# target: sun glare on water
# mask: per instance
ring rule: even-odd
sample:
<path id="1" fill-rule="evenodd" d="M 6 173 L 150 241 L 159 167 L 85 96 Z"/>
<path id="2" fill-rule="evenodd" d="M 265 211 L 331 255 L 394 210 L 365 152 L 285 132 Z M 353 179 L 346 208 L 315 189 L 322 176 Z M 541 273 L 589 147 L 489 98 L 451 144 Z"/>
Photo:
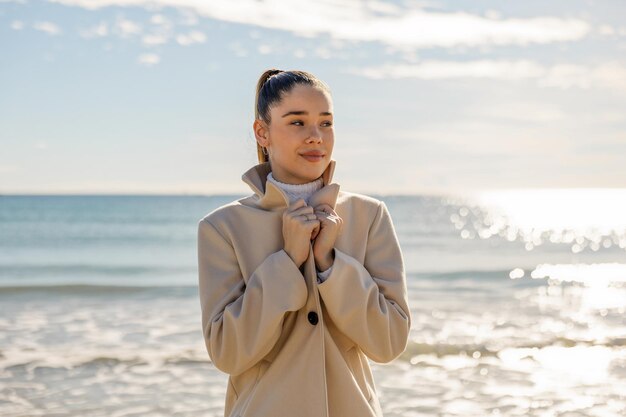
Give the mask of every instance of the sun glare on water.
<path id="1" fill-rule="evenodd" d="M 479 202 L 493 208 L 502 210 L 502 214 L 508 217 L 510 223 L 524 230 L 536 229 L 547 230 L 571 230 L 583 233 L 591 231 L 606 233 L 613 231 L 624 231 L 626 227 L 626 189 L 540 189 L 536 190 L 511 190 L 487 192 L 481 193 L 478 198 Z"/>
<path id="2" fill-rule="evenodd" d="M 463 239 L 480 239 L 499 238 L 509 242 L 522 242 L 526 251 L 538 250 L 541 245 L 561 245 L 572 254 L 584 252 L 588 255 L 597 254 L 597 262 L 591 263 L 572 263 L 548 262 L 556 252 L 550 249 L 540 255 L 548 261 L 526 271 L 519 267 L 511 268 L 509 279 L 546 279 L 546 286 L 539 289 L 539 300 L 557 304 L 561 307 L 575 299 L 579 308 L 599 311 L 603 316 L 610 309 L 616 309 L 621 315 L 626 309 L 626 254 L 622 258 L 620 252 L 626 251 L 626 189 L 527 189 L 515 190 L 489 191 L 455 201 L 456 211 L 449 217 Z M 606 258 L 617 260 L 607 262 Z"/>
<path id="3" fill-rule="evenodd" d="M 570 244 L 572 252 L 576 253 L 588 248 L 594 251 L 615 246 L 626 249 L 626 189 L 522 189 L 516 190 L 485 191 L 477 195 L 456 213 L 450 219 L 461 232 L 461 237 L 466 238 L 479 237 L 484 239 L 498 234 L 511 241 L 520 239 L 524 241 L 526 249 L 530 250 L 546 242 Z"/>

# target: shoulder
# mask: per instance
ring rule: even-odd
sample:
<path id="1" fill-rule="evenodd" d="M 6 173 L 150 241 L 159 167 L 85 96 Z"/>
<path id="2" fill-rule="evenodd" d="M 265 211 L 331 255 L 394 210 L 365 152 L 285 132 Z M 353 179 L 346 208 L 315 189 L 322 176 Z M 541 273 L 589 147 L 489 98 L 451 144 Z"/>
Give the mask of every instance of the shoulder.
<path id="1" fill-rule="evenodd" d="M 217 228 L 220 228 L 224 223 L 228 223 L 240 209 L 243 205 L 242 202 L 251 197 L 247 196 L 221 205 L 215 208 L 204 215 L 200 218 L 198 222 L 199 224 L 208 223 Z"/>
<path id="2" fill-rule="evenodd" d="M 375 211 L 382 204 L 384 204 L 383 201 L 374 197 L 364 194 L 340 190 L 337 199 L 337 204 L 348 204 L 358 206 L 362 208 L 373 208 Z"/>
<path id="3" fill-rule="evenodd" d="M 370 223 L 378 216 L 380 212 L 386 210 L 385 203 L 381 200 L 377 198 L 364 194 L 346 191 L 341 190 L 338 195 L 336 207 L 340 210 L 354 214 L 358 214 L 359 217 L 364 216 L 370 219 Z"/>

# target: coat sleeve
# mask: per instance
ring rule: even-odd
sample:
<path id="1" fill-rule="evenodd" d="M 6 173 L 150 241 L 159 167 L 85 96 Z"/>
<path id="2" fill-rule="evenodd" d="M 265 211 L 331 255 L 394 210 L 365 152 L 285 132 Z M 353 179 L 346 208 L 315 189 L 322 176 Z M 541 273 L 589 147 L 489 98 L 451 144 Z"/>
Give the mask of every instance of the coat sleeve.
<path id="1" fill-rule="evenodd" d="M 307 288 L 302 273 L 286 252 L 282 249 L 269 255 L 253 272 L 245 284 L 234 249 L 230 242 L 205 218 L 198 222 L 198 241 L 199 293 L 201 305 L 203 334 L 208 353 L 215 366 L 223 372 L 233 375 L 239 374 L 250 368 L 267 355 L 280 337 L 283 319 L 287 312 L 299 310 L 307 301 Z"/>
<path id="2" fill-rule="evenodd" d="M 381 200 L 378 210 L 369 230 L 365 256 L 363 264 L 353 257 L 334 247 L 335 257 L 331 272 L 327 279 L 317 286 L 330 317 L 340 330 L 357 344 L 369 358 L 377 362 L 382 363 L 390 362 L 401 354 L 406 348 L 411 324 L 411 319 L 408 301 L 404 264 L 398 240 L 386 205 Z"/>

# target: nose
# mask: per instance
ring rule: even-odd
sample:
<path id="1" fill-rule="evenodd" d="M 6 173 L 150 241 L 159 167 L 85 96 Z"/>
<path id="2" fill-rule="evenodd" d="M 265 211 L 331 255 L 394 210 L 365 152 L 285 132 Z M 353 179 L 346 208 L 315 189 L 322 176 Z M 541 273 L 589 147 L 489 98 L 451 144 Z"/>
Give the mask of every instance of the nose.
<path id="1" fill-rule="evenodd" d="M 310 131 L 309 137 L 307 138 L 307 142 L 313 142 L 318 141 L 316 142 L 321 142 L 322 138 L 321 132 L 319 128 L 317 126 L 313 126 Z"/>

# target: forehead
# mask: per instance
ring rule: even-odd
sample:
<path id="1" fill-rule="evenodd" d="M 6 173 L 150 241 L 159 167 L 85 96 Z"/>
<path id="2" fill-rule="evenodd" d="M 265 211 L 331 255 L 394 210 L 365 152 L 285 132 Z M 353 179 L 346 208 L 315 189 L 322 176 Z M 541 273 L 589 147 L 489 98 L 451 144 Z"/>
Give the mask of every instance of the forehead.
<path id="1" fill-rule="evenodd" d="M 288 107 L 291 108 L 296 106 L 302 109 L 311 108 L 322 108 L 327 110 L 332 108 L 332 100 L 329 94 L 325 91 L 319 88 L 308 85 L 297 84 L 288 92 L 283 94 L 279 103 L 277 104 L 276 109 L 284 109 Z"/>

